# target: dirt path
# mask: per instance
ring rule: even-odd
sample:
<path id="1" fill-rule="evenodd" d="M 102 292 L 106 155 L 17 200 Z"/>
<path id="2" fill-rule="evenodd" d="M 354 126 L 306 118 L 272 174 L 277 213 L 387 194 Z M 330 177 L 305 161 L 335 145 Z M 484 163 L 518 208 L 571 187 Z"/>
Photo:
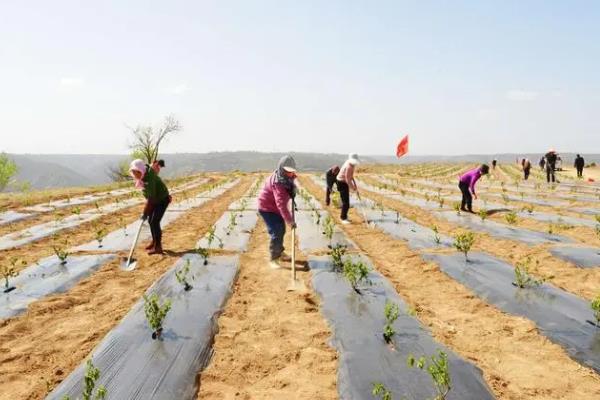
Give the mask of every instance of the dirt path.
<path id="1" fill-rule="evenodd" d="M 18 317 L 0 322 L 0 399 L 12 400 L 41 399 L 87 357 L 92 350 L 113 327 L 117 325 L 150 285 L 169 269 L 183 253 L 193 251 L 196 242 L 226 210 L 229 204 L 246 192 L 253 178 L 245 177 L 242 182 L 222 195 L 187 213 L 164 229 L 164 247 L 168 252 L 163 256 L 149 256 L 139 250 L 138 267 L 134 272 L 125 272 L 120 269 L 118 260 L 109 264 L 65 293 L 49 297 L 32 304 L 26 313 Z"/>
<path id="2" fill-rule="evenodd" d="M 540 335 L 531 321 L 506 314 L 481 300 L 470 291 L 446 275 L 434 264 L 425 263 L 418 254 L 412 251 L 401 241 L 395 240 L 380 231 L 367 228 L 359 220 L 359 216 L 352 209 L 350 218 L 356 221 L 348 226 L 341 226 L 344 230 L 372 260 L 376 268 L 390 280 L 398 292 L 417 313 L 418 317 L 431 331 L 435 338 L 481 368 L 485 379 L 500 400 L 555 399 L 576 400 L 600 398 L 600 378 L 590 369 L 583 367 L 571 359 L 561 348 Z M 302 179 L 303 186 L 320 198 L 324 192 L 308 179 Z M 339 224 L 338 210 L 329 209 Z"/>
<path id="3" fill-rule="evenodd" d="M 309 290 L 305 295 L 285 291 L 290 279 L 288 269 L 272 270 L 268 268 L 268 236 L 263 222 L 259 220 L 259 225 L 252 237 L 249 250 L 241 259 L 241 271 L 232 296 L 219 320 L 219 328 L 214 347 L 215 353 L 210 364 L 201 376 L 199 399 L 291 399 L 304 400 L 337 398 L 336 380 L 337 354 L 327 343 L 331 334 L 319 310 L 319 299 Z M 309 272 L 299 272 L 299 276 L 309 288 Z"/>

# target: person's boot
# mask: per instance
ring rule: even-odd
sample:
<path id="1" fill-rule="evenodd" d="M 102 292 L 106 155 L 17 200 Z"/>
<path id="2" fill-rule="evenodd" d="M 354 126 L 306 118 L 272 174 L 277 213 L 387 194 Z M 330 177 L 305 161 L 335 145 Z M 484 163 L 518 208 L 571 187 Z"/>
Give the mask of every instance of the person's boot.
<path id="1" fill-rule="evenodd" d="M 153 249 L 155 245 L 154 240 L 152 240 L 149 245 L 148 244 L 145 248 L 145 250 L 151 250 Z"/>
<path id="2" fill-rule="evenodd" d="M 164 254 L 163 251 L 161 242 L 157 242 L 153 249 L 151 249 L 148 253 L 149 255 L 160 254 Z"/>

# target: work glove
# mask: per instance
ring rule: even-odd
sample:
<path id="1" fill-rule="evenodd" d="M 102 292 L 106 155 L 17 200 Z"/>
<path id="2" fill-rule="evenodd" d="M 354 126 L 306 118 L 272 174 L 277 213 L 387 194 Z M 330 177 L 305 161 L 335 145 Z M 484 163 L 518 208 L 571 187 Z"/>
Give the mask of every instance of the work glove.
<path id="1" fill-rule="evenodd" d="M 146 221 L 148 219 L 148 215 L 144 214 L 143 213 L 141 217 L 142 221 Z"/>

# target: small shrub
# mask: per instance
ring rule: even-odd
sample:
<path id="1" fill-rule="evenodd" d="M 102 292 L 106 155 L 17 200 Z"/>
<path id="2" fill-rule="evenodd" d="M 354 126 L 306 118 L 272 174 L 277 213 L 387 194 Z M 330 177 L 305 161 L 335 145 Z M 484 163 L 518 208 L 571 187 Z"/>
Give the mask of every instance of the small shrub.
<path id="1" fill-rule="evenodd" d="M 451 389 L 451 382 L 450 371 L 447 356 L 447 354 L 440 350 L 438 350 L 438 356 L 431 356 L 428 361 L 424 356 L 416 360 L 413 355 L 409 355 L 407 362 L 409 367 L 416 367 L 422 370 L 426 370 L 431 377 L 438 395 L 433 400 L 445 400 L 447 395 Z"/>
<path id="2" fill-rule="evenodd" d="M 441 239 L 439 235 L 439 230 L 437 226 L 435 225 L 433 225 L 432 228 L 431 228 L 434 233 L 434 242 L 439 245 L 441 243 Z"/>
<path id="3" fill-rule="evenodd" d="M 98 229 L 97 227 L 95 234 L 95 238 L 98 243 L 99 246 L 97 247 L 101 248 L 103 247 L 102 243 L 107 233 L 106 229 L 103 227 L 99 227 Z"/>
<path id="4" fill-rule="evenodd" d="M 60 261 L 60 265 L 66 265 L 67 261 L 67 259 L 70 254 L 66 248 L 67 244 L 68 245 L 66 241 L 65 240 L 64 245 L 58 244 L 53 245 L 53 250 L 55 254 Z"/>
<path id="5" fill-rule="evenodd" d="M 19 272 L 17 271 L 17 267 L 19 264 L 23 267 L 26 267 L 26 262 L 15 257 L 12 257 L 9 262 L 10 262 L 10 266 L 8 265 L 3 265 L 0 270 L 0 274 L 4 280 L 4 287 L 5 287 L 4 291 L 7 292 L 10 288 L 9 283 L 9 279 L 18 276 Z"/>
<path id="6" fill-rule="evenodd" d="M 600 293 L 590 304 L 590 306 L 593 312 L 594 312 L 594 316 L 596 320 L 596 326 L 600 328 Z"/>
<path id="7" fill-rule="evenodd" d="M 384 339 L 387 343 L 391 343 L 394 335 L 396 333 L 393 327 L 393 324 L 397 319 L 399 315 L 399 308 L 397 304 L 387 301 L 384 308 L 384 314 L 386 321 L 384 328 L 383 335 Z"/>
<path id="8" fill-rule="evenodd" d="M 487 210 L 482 208 L 482 209 L 479 210 L 478 214 L 482 222 L 483 222 L 487 219 L 488 215 L 488 214 Z"/>
<path id="9" fill-rule="evenodd" d="M 457 250 L 465 255 L 465 258 L 468 262 L 468 253 L 474 243 L 475 235 L 471 232 L 465 232 L 456 235 L 453 245 Z"/>
<path id="10" fill-rule="evenodd" d="M 209 254 L 210 254 L 208 249 L 206 248 L 200 247 L 196 249 L 196 253 L 199 255 L 203 258 L 203 265 L 207 265 L 208 263 Z"/>
<path id="11" fill-rule="evenodd" d="M 544 279 L 536 279 L 529 274 L 529 272 L 531 261 L 531 257 L 527 257 L 524 261 L 518 262 L 515 267 L 514 274 L 515 272 L 515 282 L 513 282 L 514 285 L 520 288 L 535 287 L 541 285 L 544 281 Z M 536 262 L 539 264 L 539 261 Z"/>
<path id="12" fill-rule="evenodd" d="M 517 220 L 517 216 L 516 212 L 512 211 L 505 215 L 505 219 L 508 224 L 512 225 L 516 224 Z"/>
<path id="13" fill-rule="evenodd" d="M 179 283 L 183 286 L 185 291 L 188 291 L 192 289 L 192 287 L 189 283 L 187 279 L 190 269 L 190 260 L 188 259 L 185 263 L 184 267 L 180 270 L 175 272 L 176 279 L 178 283 Z"/>
<path id="14" fill-rule="evenodd" d="M 379 398 L 382 400 L 393 400 L 392 393 L 381 383 L 373 383 L 372 395 L 377 398 Z"/>
<path id="15" fill-rule="evenodd" d="M 337 244 L 333 246 L 332 245 L 330 253 L 332 260 L 333 267 L 336 272 L 340 272 L 343 271 L 344 262 L 342 257 L 346 254 L 347 246 L 341 244 Z"/>
<path id="16" fill-rule="evenodd" d="M 456 211 L 457 215 L 460 215 L 461 213 L 461 204 L 457 202 L 456 201 L 453 205 L 454 210 Z"/>
<path id="17" fill-rule="evenodd" d="M 349 282 L 355 292 L 362 294 L 358 288 L 358 287 L 363 281 L 367 284 L 372 283 L 368 279 L 369 269 L 364 262 L 360 261 L 354 261 L 350 259 L 345 259 L 343 266 L 343 273 L 346 278 Z"/>
<path id="18" fill-rule="evenodd" d="M 145 315 L 149 325 L 152 330 L 152 339 L 159 339 L 162 333 L 164 320 L 171 307 L 171 301 L 167 298 L 162 305 L 159 302 L 158 294 L 154 293 L 149 296 L 144 295 L 143 297 L 145 302 L 144 307 Z"/>
<path id="19" fill-rule="evenodd" d="M 100 373 L 99 369 L 94 366 L 91 360 L 88 360 L 86 364 L 86 371 L 84 377 L 84 390 L 82 394 L 83 400 L 101 400 L 105 399 L 107 395 L 107 389 L 103 386 L 99 386 L 94 397 L 94 390 L 96 385 L 96 381 L 100 378 Z M 61 400 L 70 400 L 69 396 L 65 395 Z"/>

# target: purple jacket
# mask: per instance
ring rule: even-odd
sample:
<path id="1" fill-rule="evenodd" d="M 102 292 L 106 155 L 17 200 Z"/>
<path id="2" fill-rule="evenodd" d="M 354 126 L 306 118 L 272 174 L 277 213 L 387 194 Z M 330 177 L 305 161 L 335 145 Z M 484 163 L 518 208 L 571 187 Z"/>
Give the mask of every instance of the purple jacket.
<path id="1" fill-rule="evenodd" d="M 476 182 L 480 179 L 482 175 L 481 172 L 481 167 L 479 167 L 467 172 L 467 173 L 461 176 L 460 177 L 459 182 L 468 184 L 471 193 L 475 194 L 475 186 Z"/>
<path id="2" fill-rule="evenodd" d="M 276 181 L 276 177 L 274 172 L 268 179 L 262 189 L 258 201 L 258 207 L 259 211 L 277 213 L 290 225 L 293 221 L 292 216 L 287 204 L 291 201 L 291 197 L 286 188 L 281 184 Z"/>

